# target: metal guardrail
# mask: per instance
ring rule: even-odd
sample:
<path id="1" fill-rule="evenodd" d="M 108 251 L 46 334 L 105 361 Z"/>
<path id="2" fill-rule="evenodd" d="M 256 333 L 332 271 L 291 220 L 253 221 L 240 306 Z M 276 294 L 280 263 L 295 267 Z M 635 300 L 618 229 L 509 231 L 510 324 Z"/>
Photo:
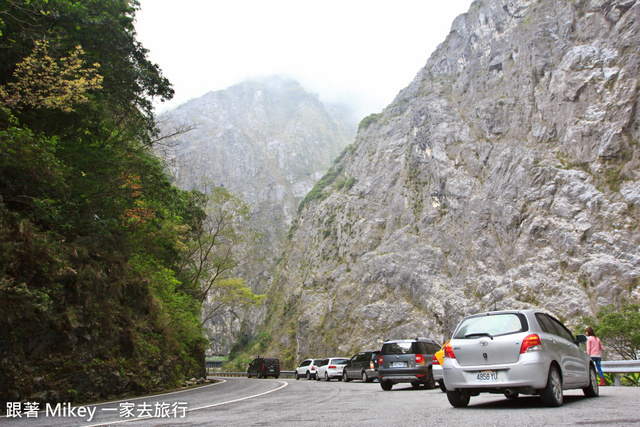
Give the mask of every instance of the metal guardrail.
<path id="1" fill-rule="evenodd" d="M 625 360 L 621 361 L 602 361 L 601 366 L 604 373 L 609 373 L 613 375 L 614 382 L 614 386 L 621 386 L 620 378 L 620 374 L 629 373 L 640 373 L 640 360 Z"/>
<path id="2" fill-rule="evenodd" d="M 602 361 L 601 366 L 604 373 L 609 373 L 613 375 L 614 382 L 614 386 L 621 386 L 620 378 L 620 374 L 631 373 L 640 373 L 640 360 L 625 360 L 621 361 Z M 209 371 L 208 376 L 229 377 L 243 377 L 247 376 L 247 372 L 215 372 Z M 280 376 L 289 376 L 293 377 L 295 375 L 295 371 L 281 371 Z"/>
<path id="3" fill-rule="evenodd" d="M 209 372 L 208 374 L 209 376 L 230 377 L 245 377 L 247 376 L 247 372 Z M 280 376 L 293 376 L 295 375 L 295 371 L 280 371 Z"/>

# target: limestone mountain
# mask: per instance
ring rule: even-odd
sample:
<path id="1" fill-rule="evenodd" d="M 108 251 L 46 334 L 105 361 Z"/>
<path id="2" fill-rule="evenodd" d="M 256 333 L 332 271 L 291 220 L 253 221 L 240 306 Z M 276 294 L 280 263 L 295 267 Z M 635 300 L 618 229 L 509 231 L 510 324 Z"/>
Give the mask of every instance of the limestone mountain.
<path id="1" fill-rule="evenodd" d="M 211 92 L 160 116 L 159 120 L 167 133 L 177 128 L 191 130 L 159 145 L 159 152 L 167 162 L 169 170 L 178 188 L 204 190 L 207 185 L 221 186 L 242 197 L 249 206 L 257 230 L 265 236 L 253 262 L 244 266 L 239 273 L 256 292 L 262 292 L 270 276 L 270 270 L 283 252 L 286 234 L 300 202 L 329 167 L 332 161 L 354 139 L 357 123 L 346 106 L 323 104 L 317 96 L 307 91 L 296 81 L 275 76 L 267 78 L 251 80 L 220 91 Z M 224 342 L 221 349 L 228 348 L 242 316 L 236 313 L 227 313 L 221 318 L 216 319 L 217 341 Z"/>
<path id="2" fill-rule="evenodd" d="M 185 189 L 201 188 L 203 181 L 226 188 L 235 194 L 241 195 L 252 208 L 252 213 L 267 233 L 273 260 L 281 255 L 285 234 L 295 215 L 299 203 L 329 167 L 332 161 L 354 139 L 357 122 L 351 117 L 346 107 L 326 106 L 313 94 L 307 91 L 295 81 L 274 76 L 245 82 L 221 91 L 211 92 L 161 116 L 160 120 L 166 127 L 185 126 L 193 129 L 173 139 L 169 150 L 163 151 L 171 173 L 179 187 Z"/>
<path id="3" fill-rule="evenodd" d="M 366 348 L 378 348 L 384 338 L 429 336 L 443 342 L 463 315 L 487 310 L 532 307 L 544 308 L 576 328 L 581 315 L 592 315 L 598 306 L 640 296 L 640 122 L 638 118 L 638 92 L 640 85 L 640 3 L 635 0 L 476 0 L 468 12 L 454 20 L 450 33 L 413 80 L 382 113 L 362 120 L 356 139 L 310 193 L 292 227 L 285 256 L 272 284 L 264 330 L 271 334 L 269 352 L 279 355 L 291 365 L 301 358 L 331 354 L 349 355 Z"/>

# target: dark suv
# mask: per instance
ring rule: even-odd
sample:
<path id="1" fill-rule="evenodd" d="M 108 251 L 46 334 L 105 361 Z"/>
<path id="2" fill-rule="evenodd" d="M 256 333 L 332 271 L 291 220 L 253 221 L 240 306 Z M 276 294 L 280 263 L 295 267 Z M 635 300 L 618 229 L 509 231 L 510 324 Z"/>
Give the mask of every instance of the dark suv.
<path id="1" fill-rule="evenodd" d="M 247 373 L 248 379 L 255 375 L 259 378 L 265 378 L 271 376 L 277 379 L 280 375 L 280 364 L 279 359 L 275 358 L 264 358 L 258 357 L 253 360 L 249 366 Z"/>
<path id="2" fill-rule="evenodd" d="M 434 355 L 441 346 L 431 339 L 423 338 L 415 338 L 417 339 L 397 340 L 390 340 L 385 342 L 382 348 L 379 363 L 378 377 L 382 390 L 390 390 L 394 384 L 406 382 L 411 384 L 415 387 L 423 385 L 427 388 L 435 388 L 435 383 L 432 371 L 432 360 Z"/>
<path id="3" fill-rule="evenodd" d="M 363 382 L 371 382 L 378 378 L 378 370 L 380 351 L 366 351 L 354 355 L 345 366 L 343 370 L 343 380 L 346 382 L 356 379 L 362 379 Z"/>

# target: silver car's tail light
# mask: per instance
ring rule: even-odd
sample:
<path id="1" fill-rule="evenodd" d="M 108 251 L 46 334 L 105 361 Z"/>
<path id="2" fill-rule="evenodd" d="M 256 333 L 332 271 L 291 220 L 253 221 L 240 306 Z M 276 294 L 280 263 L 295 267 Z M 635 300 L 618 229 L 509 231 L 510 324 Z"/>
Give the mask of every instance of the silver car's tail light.
<path id="1" fill-rule="evenodd" d="M 538 351 L 542 350 L 540 337 L 536 334 L 531 334 L 524 338 L 521 347 L 520 354 L 526 353 L 524 352 Z"/>
<path id="2" fill-rule="evenodd" d="M 451 343 L 447 343 L 444 347 L 444 357 L 455 359 L 456 357 L 450 344 Z"/>

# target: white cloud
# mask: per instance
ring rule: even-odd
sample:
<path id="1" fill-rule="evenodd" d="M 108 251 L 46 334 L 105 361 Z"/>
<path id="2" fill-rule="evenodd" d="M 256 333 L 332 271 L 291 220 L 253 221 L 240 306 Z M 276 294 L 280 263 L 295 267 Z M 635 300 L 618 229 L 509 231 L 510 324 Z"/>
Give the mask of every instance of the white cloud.
<path id="1" fill-rule="evenodd" d="M 437 45 L 444 41 L 456 16 L 468 10 L 472 0 L 397 0 L 393 2 L 377 0 L 327 0 L 320 2 L 304 0 L 182 0 L 140 0 L 141 8 L 137 15 L 138 40 L 150 51 L 150 59 L 158 64 L 174 86 L 176 94 L 174 99 L 159 109 L 171 108 L 213 90 L 220 90 L 254 76 L 281 74 L 293 77 L 326 101 L 345 96 L 364 104 L 367 113 L 379 111 L 391 102 L 397 93 L 411 81 Z"/>

